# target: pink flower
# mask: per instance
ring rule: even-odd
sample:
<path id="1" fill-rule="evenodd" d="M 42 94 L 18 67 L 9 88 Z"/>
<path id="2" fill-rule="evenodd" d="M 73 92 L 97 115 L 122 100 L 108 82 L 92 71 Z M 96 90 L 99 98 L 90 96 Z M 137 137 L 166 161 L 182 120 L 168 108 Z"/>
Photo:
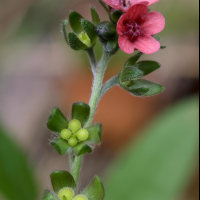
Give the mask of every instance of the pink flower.
<path id="1" fill-rule="evenodd" d="M 126 53 L 128 54 L 132 54 L 136 48 L 137 49 L 146 54 L 151 54 L 157 52 L 160 48 L 160 43 L 152 37 L 154 35 L 160 32 L 164 29 L 165 25 L 165 19 L 161 13 L 155 12 L 149 12 L 148 14 L 148 8 L 146 5 L 142 4 L 136 4 L 128 9 L 127 13 L 123 14 L 119 20 L 117 24 L 117 32 L 119 35 L 119 45 L 122 50 Z"/>
<path id="2" fill-rule="evenodd" d="M 128 8 L 134 5 L 139 3 L 143 3 L 149 6 L 159 1 L 160 0 L 102 0 L 111 7 L 117 10 L 123 10 L 121 11 L 125 12 L 129 9 Z"/>

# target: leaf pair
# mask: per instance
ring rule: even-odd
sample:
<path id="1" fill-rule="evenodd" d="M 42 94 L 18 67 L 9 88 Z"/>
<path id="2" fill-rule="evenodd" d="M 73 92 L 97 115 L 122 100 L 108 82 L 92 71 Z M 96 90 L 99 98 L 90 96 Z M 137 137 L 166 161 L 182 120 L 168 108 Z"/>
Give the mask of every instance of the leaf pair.
<path id="1" fill-rule="evenodd" d="M 56 197 L 61 189 L 66 188 L 76 189 L 76 184 L 73 177 L 69 172 L 65 171 L 54 171 L 50 176 L 53 189 L 55 193 L 55 194 L 52 192 L 48 190 L 45 191 L 43 198 L 43 200 L 54 200 L 58 199 Z M 87 196 L 88 200 L 103 200 L 105 195 L 104 194 L 104 189 L 102 184 L 99 178 L 97 177 L 95 177 L 91 183 L 81 192 L 81 195 Z"/>
<path id="2" fill-rule="evenodd" d="M 119 85 L 124 89 L 132 94 L 132 95 L 140 97 L 147 97 L 152 96 L 158 94 L 164 90 L 164 87 L 158 84 L 142 79 L 139 79 L 151 73 L 159 68 L 160 68 L 160 64 L 154 61 L 142 61 L 137 63 L 138 59 L 141 57 L 142 53 L 138 53 L 129 59 L 125 64 L 119 75 Z"/>

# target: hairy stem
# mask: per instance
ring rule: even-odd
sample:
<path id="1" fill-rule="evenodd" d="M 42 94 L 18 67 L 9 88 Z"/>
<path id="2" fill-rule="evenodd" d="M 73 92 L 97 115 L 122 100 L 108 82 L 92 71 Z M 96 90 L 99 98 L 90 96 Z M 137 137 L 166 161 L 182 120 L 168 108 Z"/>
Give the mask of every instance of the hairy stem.
<path id="1" fill-rule="evenodd" d="M 101 60 L 97 66 L 96 61 L 95 55 L 93 49 L 91 49 L 87 51 L 93 71 L 94 75 L 94 78 L 92 92 L 89 104 L 91 109 L 90 111 L 90 115 L 88 121 L 85 126 L 86 127 L 91 125 L 99 99 L 102 87 L 102 84 L 104 75 L 110 56 L 110 54 L 104 51 L 102 56 Z M 77 193 L 78 191 L 78 185 L 80 173 L 81 168 L 83 160 L 83 155 L 79 156 L 76 156 L 73 151 L 71 151 L 69 157 L 70 167 L 71 173 L 74 178 L 76 185 L 77 185 L 76 188 L 75 192 Z"/>
<path id="2" fill-rule="evenodd" d="M 104 96 L 107 91 L 111 89 L 111 88 L 119 83 L 118 79 L 118 75 L 116 76 L 115 76 L 108 80 L 102 87 L 98 101 L 100 101 L 103 96 Z"/>
<path id="3" fill-rule="evenodd" d="M 81 168 L 83 159 L 83 158 L 82 154 L 81 156 L 76 156 L 73 151 L 71 151 L 69 157 L 70 165 L 70 169 L 71 173 L 74 178 L 75 182 L 77 186 L 76 187 L 76 191 L 75 191 L 77 194 L 78 190 L 78 185 L 80 173 Z"/>
<path id="4" fill-rule="evenodd" d="M 96 68 L 95 70 L 94 77 L 92 92 L 91 97 L 89 102 L 90 108 L 90 115 L 88 121 L 85 126 L 85 127 L 90 126 L 93 120 L 93 119 L 98 102 L 99 97 L 100 95 L 102 84 L 103 79 L 106 68 L 110 57 L 110 54 L 104 51 L 102 57 L 101 61 L 100 62 Z"/>
<path id="5" fill-rule="evenodd" d="M 85 51 L 87 52 L 91 67 L 93 73 L 94 75 L 97 64 L 96 58 L 93 47 Z"/>

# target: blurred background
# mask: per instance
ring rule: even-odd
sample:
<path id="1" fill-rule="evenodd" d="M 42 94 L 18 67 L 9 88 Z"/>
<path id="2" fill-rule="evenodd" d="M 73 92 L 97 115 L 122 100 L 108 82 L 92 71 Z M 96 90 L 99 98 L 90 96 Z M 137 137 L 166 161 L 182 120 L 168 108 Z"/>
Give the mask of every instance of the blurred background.
<path id="1" fill-rule="evenodd" d="M 70 11 L 76 10 L 87 19 L 91 19 L 89 5 L 95 6 L 102 20 L 108 20 L 107 14 L 96 0 L 0 0 L 0 121 L 9 133 L 9 137 L 15 140 L 28 156 L 37 178 L 39 189 L 39 200 L 45 188 L 51 188 L 49 174 L 53 171 L 59 169 L 69 169 L 67 157 L 60 157 L 48 143 L 51 136 L 45 125 L 52 108 L 58 105 L 65 115 L 69 117 L 72 103 L 80 101 L 89 102 L 92 80 L 92 75 L 85 52 L 75 52 L 65 43 L 60 26 L 61 21 L 67 17 Z M 99 105 L 94 121 L 103 123 L 103 142 L 101 147 L 96 149 L 93 154 L 86 156 L 83 167 L 83 173 L 81 177 L 84 187 L 96 173 L 106 181 L 107 177 L 107 170 L 112 168 L 113 163 L 121 152 L 129 146 L 130 140 L 134 141 L 151 122 L 159 118 L 160 114 L 178 102 L 193 95 L 198 95 L 199 87 L 199 0 L 193 0 L 162 0 L 150 8 L 160 12 L 166 17 L 166 28 L 160 35 L 162 45 L 167 45 L 166 49 L 152 55 L 144 56 L 144 59 L 156 60 L 162 64 L 162 68 L 148 76 L 147 79 L 165 85 L 166 91 L 160 95 L 149 98 L 137 98 L 132 96 L 118 87 L 114 88 L 105 95 Z M 178 200 L 199 200 L 198 182 L 197 157 L 192 174 L 192 178 L 187 183 L 184 191 Z M 112 59 L 105 77 L 105 81 L 119 72 L 128 57 L 120 50 Z M 101 45 L 97 43 L 95 50 L 99 59 L 102 51 Z M 198 116 L 192 119 L 197 120 Z"/>

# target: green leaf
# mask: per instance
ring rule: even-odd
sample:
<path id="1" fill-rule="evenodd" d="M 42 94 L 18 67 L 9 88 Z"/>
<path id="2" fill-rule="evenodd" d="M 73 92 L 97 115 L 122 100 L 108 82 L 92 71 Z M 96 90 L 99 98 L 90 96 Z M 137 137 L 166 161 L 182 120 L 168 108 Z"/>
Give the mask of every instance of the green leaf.
<path id="1" fill-rule="evenodd" d="M 140 58 L 140 57 L 144 54 L 140 52 L 138 53 L 127 60 L 125 64 L 124 63 L 124 68 L 131 67 L 135 65 L 136 63 Z"/>
<path id="2" fill-rule="evenodd" d="M 68 128 L 68 121 L 61 111 L 60 110 L 59 108 L 54 108 L 51 112 L 51 113 L 47 122 L 47 128 L 52 131 L 56 133 L 60 134 L 60 133 L 63 129 Z"/>
<path id="3" fill-rule="evenodd" d="M 50 175 L 52 186 L 53 188 L 55 193 L 58 193 L 62 188 L 67 187 L 72 188 L 72 189 L 76 187 L 76 186 L 73 176 L 67 171 L 55 171 Z"/>
<path id="4" fill-rule="evenodd" d="M 45 190 L 42 200 L 56 200 L 55 195 L 54 197 L 53 193 L 48 190 Z"/>
<path id="5" fill-rule="evenodd" d="M 81 19 L 83 19 L 83 17 L 78 13 L 74 11 L 72 11 L 69 16 L 69 21 L 71 26 L 73 30 L 76 34 L 80 34 L 83 30 L 81 23 Z"/>
<path id="6" fill-rule="evenodd" d="M 39 198 L 38 195 L 38 190 L 37 185 L 35 178 L 34 170 L 30 167 L 29 162 L 24 152 L 19 145 L 16 144 L 14 140 L 9 137 L 9 133 L 4 129 L 3 129 L 0 124 L 0 192 L 6 199 L 13 200 L 35 200 Z M 13 135 L 13 138 L 16 138 L 16 135 Z"/>
<path id="7" fill-rule="evenodd" d="M 120 81 L 123 82 L 129 81 L 140 78 L 147 75 L 151 73 L 159 68 L 160 68 L 160 64 L 158 62 L 152 61 L 141 61 L 131 66 L 130 63 L 126 65 L 125 66 L 122 70 L 120 74 Z"/>
<path id="8" fill-rule="evenodd" d="M 73 32 L 70 32 L 68 36 L 69 36 L 69 44 L 72 49 L 77 50 L 85 50 L 89 48 L 90 47 L 86 46 L 82 41 L 81 42 L 77 35 Z"/>
<path id="9" fill-rule="evenodd" d="M 85 195 L 88 199 L 89 200 L 103 200 L 105 195 L 104 189 L 100 179 L 97 177 L 95 177 L 93 181 L 86 187 L 82 193 L 82 195 Z"/>
<path id="10" fill-rule="evenodd" d="M 122 15 L 123 15 L 123 12 L 120 10 L 116 10 L 118 11 L 114 11 L 111 16 L 111 21 L 115 23 L 116 25 L 117 23 Z"/>
<path id="11" fill-rule="evenodd" d="M 83 155 L 86 154 L 93 152 L 92 151 L 91 147 L 86 144 L 83 142 L 80 143 L 74 147 L 74 152 L 76 155 L 77 156 Z"/>
<path id="12" fill-rule="evenodd" d="M 90 106 L 87 104 L 83 102 L 77 102 L 79 103 L 74 103 L 72 106 L 72 111 L 71 115 L 72 119 L 76 119 L 80 121 L 83 128 L 85 124 L 88 120 L 90 113 Z"/>
<path id="13" fill-rule="evenodd" d="M 161 46 L 160 49 L 166 49 L 168 47 L 166 46 Z"/>
<path id="14" fill-rule="evenodd" d="M 124 89 L 129 92 L 133 95 L 139 97 L 147 97 L 156 95 L 164 91 L 164 87 L 160 85 L 146 80 L 140 79 L 139 80 L 131 81 L 123 82 L 125 83 L 120 83 L 120 86 Z"/>
<path id="15" fill-rule="evenodd" d="M 68 140 L 65 140 L 61 138 L 56 138 L 55 140 L 50 143 L 60 155 L 65 155 L 70 149 L 70 147 L 67 141 Z"/>
<path id="16" fill-rule="evenodd" d="M 90 7 L 91 11 L 92 21 L 94 25 L 98 25 L 100 23 L 100 19 L 99 16 L 94 7 Z"/>
<path id="17" fill-rule="evenodd" d="M 174 200 L 183 194 L 193 175 L 195 167 L 197 164 L 199 148 L 199 102 L 197 97 L 185 100 L 172 107 L 167 109 L 164 113 L 157 117 L 153 124 L 147 128 L 145 133 L 141 135 L 139 139 L 130 145 L 121 155 L 120 159 L 112 165 L 108 174 L 106 188 L 106 196 L 105 200 L 111 200 L 109 199 L 120 200 L 124 199 L 129 200 Z"/>
<path id="18" fill-rule="evenodd" d="M 91 126 L 85 129 L 87 129 L 89 133 L 89 138 L 87 139 L 87 143 L 90 144 L 97 144 L 101 142 L 102 136 L 102 125 L 100 124 L 96 124 Z"/>
<path id="19" fill-rule="evenodd" d="M 87 34 L 90 39 L 91 45 L 92 46 L 94 45 L 96 40 L 97 36 L 95 29 L 96 27 L 90 22 L 84 19 L 81 19 L 81 24 L 84 30 Z"/>
<path id="20" fill-rule="evenodd" d="M 67 18 L 66 20 L 63 20 L 62 25 L 62 29 L 64 36 L 65 40 L 67 43 L 68 45 L 69 43 L 68 33 L 66 31 L 66 27 L 68 22 Z"/>

